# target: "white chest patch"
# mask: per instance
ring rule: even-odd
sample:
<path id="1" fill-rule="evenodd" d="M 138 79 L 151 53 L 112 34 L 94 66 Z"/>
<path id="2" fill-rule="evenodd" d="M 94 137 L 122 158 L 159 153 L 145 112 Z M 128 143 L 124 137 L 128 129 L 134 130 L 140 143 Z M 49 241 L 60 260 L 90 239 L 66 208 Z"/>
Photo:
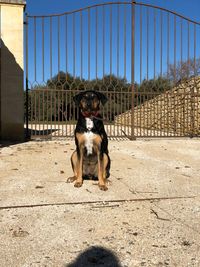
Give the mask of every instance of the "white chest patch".
<path id="1" fill-rule="evenodd" d="M 85 133 L 84 132 L 85 140 L 85 146 L 87 150 L 87 155 L 92 154 L 93 145 L 93 141 L 95 134 L 94 134 L 90 131 Z"/>
<path id="2" fill-rule="evenodd" d="M 89 118 L 85 118 L 86 120 L 86 128 L 90 131 L 94 126 L 93 120 L 92 120 Z"/>

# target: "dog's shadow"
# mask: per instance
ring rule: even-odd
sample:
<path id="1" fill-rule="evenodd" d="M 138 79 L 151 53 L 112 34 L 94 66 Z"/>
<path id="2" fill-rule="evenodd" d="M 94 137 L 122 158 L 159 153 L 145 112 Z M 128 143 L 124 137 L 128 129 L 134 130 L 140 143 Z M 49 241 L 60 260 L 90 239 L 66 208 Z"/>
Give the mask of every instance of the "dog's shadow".
<path id="1" fill-rule="evenodd" d="M 97 246 L 93 246 L 84 251 L 71 263 L 65 265 L 65 267 L 94 267 L 94 266 L 98 267 L 102 266 L 107 267 L 122 267 L 122 266 L 119 261 L 119 260 L 115 254 L 111 251 L 105 248 Z"/>

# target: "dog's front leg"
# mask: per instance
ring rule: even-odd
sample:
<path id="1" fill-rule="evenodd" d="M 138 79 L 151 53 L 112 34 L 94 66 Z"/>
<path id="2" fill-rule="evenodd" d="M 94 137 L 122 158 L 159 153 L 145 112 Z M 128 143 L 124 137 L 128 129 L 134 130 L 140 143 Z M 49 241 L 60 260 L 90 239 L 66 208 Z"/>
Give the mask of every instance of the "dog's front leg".
<path id="1" fill-rule="evenodd" d="M 78 153 L 77 169 L 77 179 L 74 185 L 76 187 L 81 187 L 83 183 L 83 146 L 81 145 L 79 150 Z"/>
<path id="2" fill-rule="evenodd" d="M 105 159 L 104 161 L 104 154 L 102 155 L 99 151 L 98 153 L 98 174 L 99 186 L 100 190 L 107 191 L 105 190 L 109 190 L 108 189 L 106 185 L 106 181 L 104 169 L 105 168 L 104 163 Z"/>

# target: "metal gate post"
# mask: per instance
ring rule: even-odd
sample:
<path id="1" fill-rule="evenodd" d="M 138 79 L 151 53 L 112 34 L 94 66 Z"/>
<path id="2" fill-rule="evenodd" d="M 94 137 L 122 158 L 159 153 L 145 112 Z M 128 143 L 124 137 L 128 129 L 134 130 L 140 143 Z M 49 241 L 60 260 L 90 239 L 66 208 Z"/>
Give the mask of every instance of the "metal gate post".
<path id="1" fill-rule="evenodd" d="M 193 85 L 192 88 L 190 90 L 190 103 L 191 107 L 190 122 L 190 136 L 191 138 L 195 136 L 195 91 L 197 87 L 196 84 L 195 76 L 193 79 L 194 83 L 194 87 Z"/>
<path id="2" fill-rule="evenodd" d="M 135 2 L 132 2 L 131 9 L 131 100 L 132 98 L 131 103 L 131 140 L 135 140 L 136 139 L 134 133 L 134 106 L 135 90 L 134 86 L 135 80 L 135 44 Z"/>
<path id="3" fill-rule="evenodd" d="M 26 107 L 25 113 L 26 112 L 25 116 L 26 124 L 26 139 L 30 138 L 29 137 L 29 133 L 28 126 L 29 122 L 28 119 L 29 121 L 28 115 L 29 107 L 28 90 L 28 17 L 26 12 L 25 14 L 25 23 L 24 21 L 25 29 L 26 29 L 25 32 L 26 37 L 25 38 L 25 52 L 26 58 L 25 62 L 26 66 L 25 68 L 26 72 L 26 99 L 25 103 Z"/>

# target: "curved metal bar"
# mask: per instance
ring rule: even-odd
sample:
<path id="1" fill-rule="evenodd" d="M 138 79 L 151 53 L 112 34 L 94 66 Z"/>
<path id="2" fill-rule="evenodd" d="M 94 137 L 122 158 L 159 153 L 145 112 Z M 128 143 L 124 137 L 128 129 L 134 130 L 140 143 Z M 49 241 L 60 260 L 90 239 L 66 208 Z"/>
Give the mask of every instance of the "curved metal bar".
<path id="1" fill-rule="evenodd" d="M 125 4 L 127 5 L 136 4 L 136 2 L 123 2 L 120 1 L 116 2 L 109 2 L 98 4 L 93 5 L 85 7 L 75 10 L 62 13 L 58 14 L 42 15 L 35 16 L 33 15 L 26 15 L 30 18 L 34 18 L 34 17 L 38 18 L 47 17 L 52 17 L 68 15 L 89 9 L 95 8 L 97 7 L 110 5 Z"/>
<path id="2" fill-rule="evenodd" d="M 200 22 L 195 21 L 190 19 L 190 18 L 184 16 L 174 11 L 169 10 L 165 8 L 157 6 L 144 3 L 140 2 L 141 3 L 133 2 L 134 3 L 137 5 L 144 6 L 157 9 L 170 13 L 177 16 L 190 22 L 195 24 L 200 25 Z"/>
<path id="3" fill-rule="evenodd" d="M 169 10 L 165 8 L 153 5 L 140 2 L 140 3 L 134 1 L 128 2 L 117 1 L 115 2 L 109 2 L 98 4 L 93 5 L 85 7 L 75 10 L 62 13 L 58 14 L 42 15 L 27 15 L 28 18 L 39 18 L 52 17 L 68 15 L 89 9 L 101 6 L 114 5 L 122 4 L 125 5 L 129 5 L 133 4 L 141 6 L 145 6 L 146 7 L 158 9 L 172 14 L 177 16 L 181 18 L 197 25 L 200 25 L 200 22 L 195 21 L 178 13 L 174 11 Z"/>

